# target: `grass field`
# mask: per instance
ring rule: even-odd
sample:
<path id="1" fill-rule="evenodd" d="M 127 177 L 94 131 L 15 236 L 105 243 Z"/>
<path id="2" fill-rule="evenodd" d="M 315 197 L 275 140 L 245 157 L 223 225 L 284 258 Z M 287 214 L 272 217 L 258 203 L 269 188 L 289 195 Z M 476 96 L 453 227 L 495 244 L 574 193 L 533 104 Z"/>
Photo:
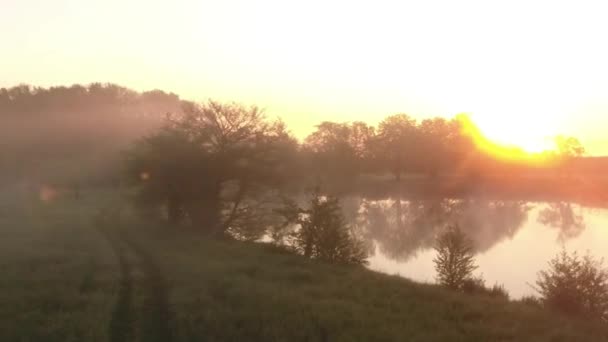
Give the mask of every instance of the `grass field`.
<path id="1" fill-rule="evenodd" d="M 379 274 L 359 267 L 334 266 L 310 261 L 267 245 L 232 242 L 210 241 L 194 233 L 138 222 L 127 212 L 98 216 L 99 207 L 120 207 L 110 195 L 96 194 L 80 200 L 58 199 L 46 202 L 30 199 L 16 204 L 5 200 L 0 203 L 0 341 L 599 341 L 608 340 L 608 327 L 596 323 L 573 320 L 521 303 L 515 303 L 480 295 L 476 296 L 452 293 L 433 285 L 418 284 L 401 278 Z"/>
<path id="2" fill-rule="evenodd" d="M 118 264 L 110 245 L 93 227 L 91 218 L 99 199 L 86 203 L 46 203 L 32 199 L 14 201 L 5 197 L 0 199 L 0 341 L 105 341 L 109 340 L 107 322 L 115 305 L 118 280 Z"/>

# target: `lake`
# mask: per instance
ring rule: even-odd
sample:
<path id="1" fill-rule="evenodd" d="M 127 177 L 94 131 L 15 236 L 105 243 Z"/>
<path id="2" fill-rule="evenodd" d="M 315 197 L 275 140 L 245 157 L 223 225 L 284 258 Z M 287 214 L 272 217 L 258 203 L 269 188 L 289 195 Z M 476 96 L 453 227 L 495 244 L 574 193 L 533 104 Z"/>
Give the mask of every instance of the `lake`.
<path id="1" fill-rule="evenodd" d="M 568 251 L 577 251 L 582 255 L 588 252 L 596 258 L 608 258 L 608 209 L 587 207 L 569 202 L 538 202 L 493 200 L 480 198 L 452 199 L 397 200 L 393 199 L 369 200 L 359 197 L 344 198 L 342 203 L 348 218 L 368 243 L 370 251 L 369 268 L 376 271 L 402 276 L 416 281 L 434 283 L 435 279 L 433 244 L 438 233 L 448 225 L 457 224 L 473 242 L 476 252 L 477 269 L 474 275 L 482 275 L 488 286 L 503 284 L 513 299 L 536 294 L 531 285 L 535 283 L 539 271 L 547 268 L 547 262 L 564 248 Z"/>

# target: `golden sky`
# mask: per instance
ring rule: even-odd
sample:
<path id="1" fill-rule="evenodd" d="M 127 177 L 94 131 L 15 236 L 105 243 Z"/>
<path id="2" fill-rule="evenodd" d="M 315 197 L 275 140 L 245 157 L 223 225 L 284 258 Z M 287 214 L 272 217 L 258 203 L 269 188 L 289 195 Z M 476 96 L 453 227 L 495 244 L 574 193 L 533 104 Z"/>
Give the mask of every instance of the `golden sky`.
<path id="1" fill-rule="evenodd" d="M 264 107 L 270 116 L 281 116 L 298 136 L 306 135 L 321 120 L 363 120 L 375 123 L 391 113 L 407 113 L 419 119 L 431 116 L 450 116 L 467 111 L 490 138 L 503 143 L 516 144 L 532 151 L 548 147 L 548 138 L 557 134 L 577 135 L 592 155 L 608 154 L 608 140 L 603 130 L 608 126 L 608 3 L 577 1 L 347 1 L 228 0 L 214 1 L 176 0 L 171 1 L 137 0 L 1 0 L 0 23 L 0 87 L 25 83 L 44 86 L 76 83 L 113 82 L 140 90 L 158 88 L 178 93 L 184 98 L 202 100 L 208 98 L 237 101 Z"/>

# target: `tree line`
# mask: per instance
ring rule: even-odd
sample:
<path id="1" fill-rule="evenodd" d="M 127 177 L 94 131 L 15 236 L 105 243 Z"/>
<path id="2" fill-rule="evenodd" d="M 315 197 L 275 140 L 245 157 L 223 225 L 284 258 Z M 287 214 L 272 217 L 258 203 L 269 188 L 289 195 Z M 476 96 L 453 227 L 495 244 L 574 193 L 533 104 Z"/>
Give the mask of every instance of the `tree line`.
<path id="1" fill-rule="evenodd" d="M 63 181 L 77 177 L 84 179 L 93 178 L 99 173 L 107 177 L 110 172 L 107 163 L 134 141 L 157 131 L 166 123 L 166 113 L 173 113 L 174 117 L 187 115 L 183 110 L 198 105 L 181 99 L 177 95 L 158 90 L 139 92 L 113 84 L 94 83 L 89 85 L 60 86 L 45 88 L 22 85 L 10 88 L 0 88 L 0 133 L 3 137 L 2 178 L 29 176 Z M 390 174 L 395 180 L 412 173 L 431 175 L 454 172 L 474 176 L 490 168 L 506 168 L 511 166 L 498 163 L 476 147 L 471 137 L 463 133 L 463 125 L 469 123 L 464 116 L 447 119 L 438 117 L 417 121 L 404 113 L 387 117 L 376 126 L 361 122 L 323 122 L 297 146 L 299 162 L 298 168 L 304 173 L 334 188 L 349 188 L 360 174 Z M 575 138 L 560 137 L 557 141 L 562 154 L 579 155 L 585 151 Z M 295 141 L 284 124 L 284 131 Z M 233 109 L 244 106 L 232 104 Z"/>
<path id="2" fill-rule="evenodd" d="M 238 217 L 245 217 L 255 208 L 268 211 L 272 206 L 272 198 L 279 198 L 282 193 L 300 190 L 307 186 L 320 185 L 328 192 L 335 193 L 354 187 L 357 179 L 363 174 L 384 176 L 389 175 L 398 182 L 405 175 L 417 174 L 432 178 L 447 174 L 464 174 L 474 178 L 484 171 L 482 165 L 493 158 L 481 152 L 463 127 L 465 120 L 459 117 L 452 119 L 438 118 L 426 119 L 420 122 L 405 114 L 390 115 L 375 127 L 363 122 L 341 123 L 323 122 L 300 144 L 281 120 L 269 120 L 258 107 L 209 101 L 202 103 L 183 102 L 181 110 L 167 117 L 160 129 L 135 143 L 128 153 L 128 179 L 138 190 L 139 202 L 152 207 L 166 207 L 168 219 L 175 223 L 187 218 L 192 225 L 222 233 L 239 225 Z"/>
<path id="3" fill-rule="evenodd" d="M 75 182 L 106 182 L 117 180 L 116 170 L 121 164 L 120 152 L 140 137 L 152 133 L 162 126 L 166 113 L 180 111 L 182 101 L 177 95 L 158 90 L 139 92 L 113 84 L 94 83 L 89 85 L 60 86 L 45 88 L 22 85 L 10 88 L 0 88 L 0 131 L 2 150 L 0 157 L 0 184 L 22 181 L 55 183 L 66 185 Z"/>

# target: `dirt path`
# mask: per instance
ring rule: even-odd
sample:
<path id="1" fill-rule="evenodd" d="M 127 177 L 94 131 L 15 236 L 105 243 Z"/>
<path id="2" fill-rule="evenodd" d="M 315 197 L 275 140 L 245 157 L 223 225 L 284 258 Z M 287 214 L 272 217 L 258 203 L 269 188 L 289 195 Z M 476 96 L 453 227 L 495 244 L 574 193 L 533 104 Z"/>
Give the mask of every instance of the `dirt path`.
<path id="1" fill-rule="evenodd" d="M 116 303 L 108 326 L 110 342 L 144 341 L 157 342 L 171 342 L 173 338 L 173 322 L 168 299 L 168 286 L 160 268 L 150 253 L 125 232 L 112 231 L 105 229 L 103 233 L 111 244 L 119 261 L 120 273 L 119 290 Z"/>

